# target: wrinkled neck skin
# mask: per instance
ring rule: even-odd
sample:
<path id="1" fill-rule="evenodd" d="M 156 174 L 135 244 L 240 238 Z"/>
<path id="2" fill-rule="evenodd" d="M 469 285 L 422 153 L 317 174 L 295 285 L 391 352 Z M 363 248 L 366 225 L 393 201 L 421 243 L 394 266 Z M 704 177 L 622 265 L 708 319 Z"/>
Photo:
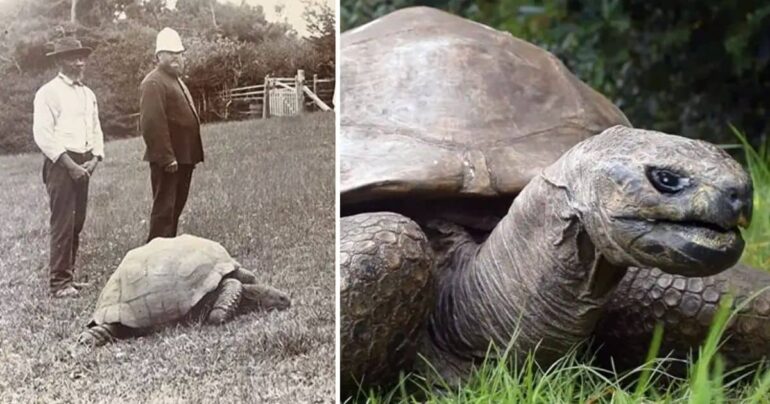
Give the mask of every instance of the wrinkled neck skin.
<path id="1" fill-rule="evenodd" d="M 464 236 L 440 234 L 434 243 L 438 256 L 436 272 L 439 286 L 437 303 L 428 323 L 421 353 L 446 382 L 459 383 L 467 376 L 474 364 L 478 365 L 489 352 L 494 359 L 500 356 L 489 350 L 491 342 L 501 353 L 512 343 L 510 352 L 521 358 L 536 348 L 535 356 L 539 364 L 547 366 L 592 333 L 602 306 L 625 273 L 625 268 L 611 265 L 595 248 L 570 200 L 570 190 L 541 176 L 533 180 L 514 201 L 508 213 L 491 233 L 486 241 L 479 245 Z"/>

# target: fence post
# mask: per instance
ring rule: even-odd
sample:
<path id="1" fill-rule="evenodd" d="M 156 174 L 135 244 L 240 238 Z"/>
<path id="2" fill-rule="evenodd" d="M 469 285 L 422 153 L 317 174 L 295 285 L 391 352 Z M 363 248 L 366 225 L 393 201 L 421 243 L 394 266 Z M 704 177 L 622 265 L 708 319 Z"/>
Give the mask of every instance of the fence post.
<path id="1" fill-rule="evenodd" d="M 228 100 L 230 96 L 229 90 L 227 84 L 225 83 L 220 91 L 215 94 L 216 99 L 217 103 L 212 107 L 216 110 L 218 101 L 219 102 L 221 101 L 224 106 L 223 112 L 225 121 L 229 116 L 229 105 Z"/>
<path id="2" fill-rule="evenodd" d="M 303 90 L 304 82 L 304 70 L 298 70 L 295 82 L 296 88 L 297 110 L 297 114 L 299 115 L 303 114 L 304 110 L 304 94 Z"/>
<path id="3" fill-rule="evenodd" d="M 202 92 L 202 113 L 198 113 L 204 116 L 209 116 L 207 115 L 208 107 L 207 103 L 208 97 L 208 95 L 205 89 Z"/>
<path id="4" fill-rule="evenodd" d="M 263 119 L 269 118 L 269 101 L 270 81 L 269 74 L 265 76 L 264 83 L 263 106 Z"/>
<path id="5" fill-rule="evenodd" d="M 332 97 L 332 102 L 334 106 L 334 111 L 339 111 L 340 107 L 339 102 L 340 102 L 338 88 L 338 83 L 336 79 L 334 79 L 334 87 Z"/>
<path id="6" fill-rule="evenodd" d="M 314 74 L 313 77 L 313 93 L 317 96 L 318 96 L 317 83 L 317 74 Z M 320 99 L 320 96 L 319 97 Z"/>

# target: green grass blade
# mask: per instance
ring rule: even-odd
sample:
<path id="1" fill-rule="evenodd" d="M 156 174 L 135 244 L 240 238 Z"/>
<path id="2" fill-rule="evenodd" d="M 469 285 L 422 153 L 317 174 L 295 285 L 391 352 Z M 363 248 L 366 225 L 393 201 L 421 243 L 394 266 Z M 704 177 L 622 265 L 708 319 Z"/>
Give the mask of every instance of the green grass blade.
<path id="1" fill-rule="evenodd" d="M 659 323 L 654 327 L 653 336 L 648 353 L 633 396 L 634 400 L 640 401 L 645 392 L 649 389 L 649 382 L 651 378 L 652 371 L 651 367 L 659 353 L 663 335 L 663 326 Z"/>

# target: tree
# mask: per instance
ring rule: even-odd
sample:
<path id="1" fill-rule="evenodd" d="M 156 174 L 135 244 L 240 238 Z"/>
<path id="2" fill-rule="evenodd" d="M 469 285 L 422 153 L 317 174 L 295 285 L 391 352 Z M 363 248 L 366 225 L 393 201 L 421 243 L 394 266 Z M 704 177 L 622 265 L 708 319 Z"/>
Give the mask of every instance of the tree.
<path id="1" fill-rule="evenodd" d="M 426 0 L 394 0 L 387 2 L 372 0 L 341 0 L 341 15 L 343 30 L 351 29 L 400 8 L 419 4 L 437 7 L 511 33 L 547 49 L 556 55 L 580 78 L 615 102 L 635 126 L 649 128 L 722 143 L 737 142 L 727 125 L 732 124 L 748 134 L 755 145 L 770 134 L 770 121 L 766 118 L 770 107 L 770 29 L 770 2 L 719 0 L 687 4 L 662 0 Z"/>
<path id="2" fill-rule="evenodd" d="M 336 20 L 334 11 L 326 4 L 314 2 L 311 0 L 302 0 L 305 7 L 303 14 L 310 37 L 308 39 L 318 54 L 318 56 L 327 67 L 320 73 L 326 75 L 334 75 L 336 43 Z"/>
<path id="3" fill-rule="evenodd" d="M 154 65 L 153 54 L 155 36 L 162 27 L 169 26 L 179 31 L 188 50 L 187 82 L 197 102 L 205 98 L 208 105 L 216 104 L 217 95 L 223 88 L 261 83 L 265 75 L 292 76 L 299 69 L 304 69 L 308 75 L 325 74 L 334 63 L 333 36 L 318 35 L 319 42 L 315 44 L 298 37 L 292 27 L 285 23 L 273 23 L 266 20 L 262 7 L 209 0 L 178 0 L 176 10 L 166 8 L 166 0 L 34 0 L 3 0 L 9 3 L 0 8 L 0 128 L 0 150 L 4 153 L 36 150 L 30 133 L 32 122 L 32 103 L 35 91 L 55 74 L 51 62 L 46 56 L 52 41 L 60 37 L 74 35 L 85 45 L 95 49 L 89 59 L 85 81 L 96 94 L 100 104 L 100 118 L 107 139 L 136 135 L 135 113 L 138 109 L 138 83 Z M 205 121 L 219 119 L 216 114 L 208 113 L 201 117 Z M 322 60 L 319 49 L 331 49 Z"/>
<path id="4" fill-rule="evenodd" d="M 78 23 L 77 15 L 78 1 L 79 0 L 71 0 L 71 1 L 70 22 L 74 24 Z"/>

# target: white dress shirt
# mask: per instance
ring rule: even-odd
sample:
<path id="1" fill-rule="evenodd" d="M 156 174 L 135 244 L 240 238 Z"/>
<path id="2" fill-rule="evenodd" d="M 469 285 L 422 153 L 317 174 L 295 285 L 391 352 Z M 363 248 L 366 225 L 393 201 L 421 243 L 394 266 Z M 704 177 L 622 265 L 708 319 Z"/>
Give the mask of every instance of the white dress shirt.
<path id="1" fill-rule="evenodd" d="M 44 85 L 37 91 L 34 100 L 33 128 L 34 140 L 45 156 L 54 162 L 66 151 L 81 153 L 91 151 L 93 155 L 100 158 L 104 157 L 103 135 L 99 119 L 97 102 L 95 94 L 87 87 L 72 80 L 60 72 L 59 75 Z"/>

